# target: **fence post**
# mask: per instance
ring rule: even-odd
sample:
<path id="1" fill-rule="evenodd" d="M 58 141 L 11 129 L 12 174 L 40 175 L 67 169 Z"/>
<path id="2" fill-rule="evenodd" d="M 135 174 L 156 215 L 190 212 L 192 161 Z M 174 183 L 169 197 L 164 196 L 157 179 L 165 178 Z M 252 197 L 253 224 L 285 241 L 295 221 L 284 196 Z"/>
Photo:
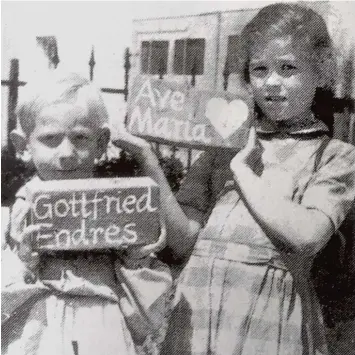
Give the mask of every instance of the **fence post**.
<path id="1" fill-rule="evenodd" d="M 19 59 L 11 59 L 10 66 L 9 88 L 8 99 L 8 123 L 7 128 L 8 146 L 8 150 L 10 155 L 15 155 L 15 150 L 13 145 L 10 139 L 10 134 L 16 127 L 17 123 L 16 116 L 16 112 L 15 112 L 18 100 L 19 72 Z"/>
<path id="2" fill-rule="evenodd" d="M 128 96 L 129 76 L 129 72 L 131 67 L 130 61 L 130 57 L 131 55 L 129 51 L 129 50 L 128 46 L 125 51 L 124 60 L 125 77 L 124 78 L 124 98 L 125 102 L 127 102 Z"/>
<path id="3" fill-rule="evenodd" d="M 90 75 L 90 81 L 93 81 L 94 77 L 94 67 L 96 64 L 94 54 L 94 47 L 93 45 L 91 52 L 90 61 L 89 59 Z"/>
<path id="4" fill-rule="evenodd" d="M 228 81 L 230 73 L 228 60 L 226 60 L 226 61 L 223 73 L 223 79 L 224 77 L 223 86 L 225 92 L 228 88 Z"/>

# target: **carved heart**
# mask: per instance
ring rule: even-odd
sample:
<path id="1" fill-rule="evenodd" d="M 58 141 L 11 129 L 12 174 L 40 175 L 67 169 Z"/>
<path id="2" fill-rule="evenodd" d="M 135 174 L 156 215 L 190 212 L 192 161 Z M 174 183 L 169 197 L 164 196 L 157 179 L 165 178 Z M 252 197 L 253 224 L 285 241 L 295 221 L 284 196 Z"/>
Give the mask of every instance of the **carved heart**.
<path id="1" fill-rule="evenodd" d="M 216 131 L 220 134 L 223 139 L 227 138 L 237 131 L 240 127 L 247 119 L 249 114 L 249 110 L 247 105 L 244 101 L 237 99 L 232 101 L 228 104 L 226 100 L 222 98 L 211 98 L 207 103 L 205 112 L 205 116 L 209 119 L 211 123 L 214 127 Z"/>

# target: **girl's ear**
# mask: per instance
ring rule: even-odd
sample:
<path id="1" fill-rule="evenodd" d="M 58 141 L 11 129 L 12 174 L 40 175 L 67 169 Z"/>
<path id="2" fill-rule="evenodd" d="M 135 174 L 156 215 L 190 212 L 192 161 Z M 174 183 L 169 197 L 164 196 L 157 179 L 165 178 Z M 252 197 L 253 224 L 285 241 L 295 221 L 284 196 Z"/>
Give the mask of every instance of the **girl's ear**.
<path id="1" fill-rule="evenodd" d="M 20 158 L 23 162 L 27 163 L 31 161 L 32 157 L 30 152 L 29 151 L 27 143 L 27 138 L 24 132 L 19 128 L 14 129 L 10 134 L 10 138 L 14 146 L 15 146 L 16 152 L 17 157 Z"/>
<path id="2" fill-rule="evenodd" d="M 99 136 L 97 142 L 97 157 L 98 159 L 106 152 L 107 146 L 109 142 L 110 138 L 110 129 L 106 126 L 105 126 L 99 129 Z"/>

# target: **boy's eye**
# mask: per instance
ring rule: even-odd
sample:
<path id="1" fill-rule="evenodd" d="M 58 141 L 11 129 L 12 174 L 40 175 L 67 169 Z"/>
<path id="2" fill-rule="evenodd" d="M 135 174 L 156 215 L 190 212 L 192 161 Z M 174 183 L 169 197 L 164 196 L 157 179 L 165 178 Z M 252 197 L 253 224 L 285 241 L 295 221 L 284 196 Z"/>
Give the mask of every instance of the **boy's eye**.
<path id="1" fill-rule="evenodd" d="M 41 142 L 48 146 L 54 147 L 59 145 L 60 144 L 62 139 L 61 135 L 51 134 L 47 134 L 42 136 L 41 135 L 40 140 Z"/>
<path id="2" fill-rule="evenodd" d="M 88 135 L 79 133 L 77 135 L 76 133 L 74 137 L 73 138 L 73 139 L 75 143 L 76 144 L 80 145 L 85 144 L 88 142 L 89 142 L 90 138 Z"/>

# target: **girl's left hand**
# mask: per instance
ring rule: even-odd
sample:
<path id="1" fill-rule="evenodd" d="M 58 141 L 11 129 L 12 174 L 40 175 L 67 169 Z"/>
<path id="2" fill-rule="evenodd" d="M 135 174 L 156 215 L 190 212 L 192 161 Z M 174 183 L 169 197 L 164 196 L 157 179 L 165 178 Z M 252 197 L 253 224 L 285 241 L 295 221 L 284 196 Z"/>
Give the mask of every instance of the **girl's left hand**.
<path id="1" fill-rule="evenodd" d="M 247 166 L 254 170 L 260 162 L 263 149 L 258 140 L 255 127 L 251 127 L 247 143 L 243 149 L 237 153 L 230 163 L 230 167 L 234 175 L 241 169 L 239 168 L 244 168 Z"/>
<path id="2" fill-rule="evenodd" d="M 143 246 L 139 247 L 138 248 L 133 246 L 127 249 L 126 252 L 125 256 L 129 259 L 141 259 L 146 257 L 150 255 L 151 254 L 156 253 L 162 250 L 166 245 L 167 240 L 166 239 L 166 225 L 163 216 L 160 216 L 160 227 L 161 225 L 160 235 L 158 240 L 156 243 Z"/>

